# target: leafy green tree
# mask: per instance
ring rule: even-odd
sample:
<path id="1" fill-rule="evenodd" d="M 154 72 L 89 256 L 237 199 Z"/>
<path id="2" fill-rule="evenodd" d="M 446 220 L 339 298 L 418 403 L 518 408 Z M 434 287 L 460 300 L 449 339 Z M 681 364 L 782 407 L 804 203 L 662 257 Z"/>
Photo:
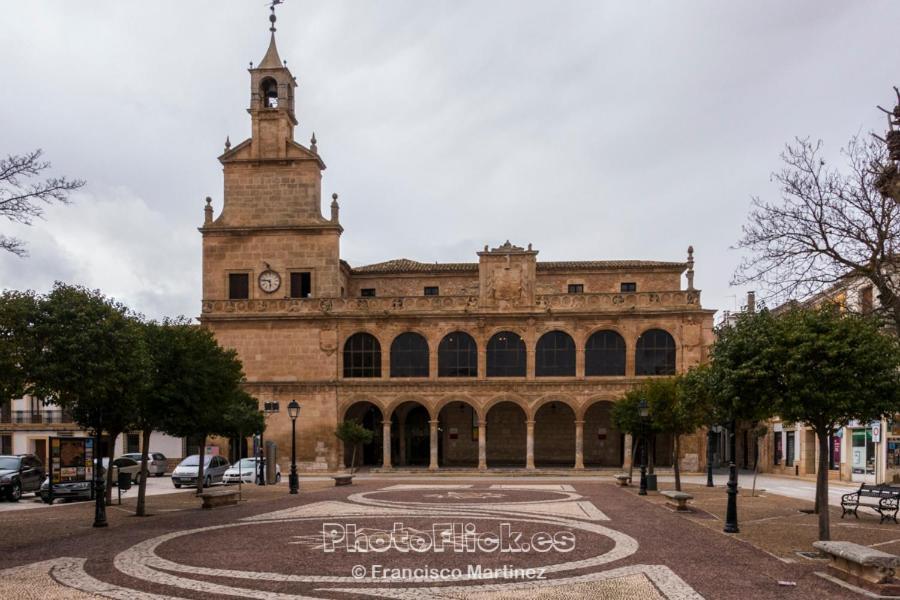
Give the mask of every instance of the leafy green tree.
<path id="1" fill-rule="evenodd" d="M 103 434 L 119 427 L 134 416 L 137 399 L 147 384 L 148 362 L 144 341 L 138 322 L 125 306 L 105 297 L 98 291 L 57 283 L 49 294 L 40 300 L 35 318 L 33 342 L 28 358 L 29 393 L 53 402 L 69 411 L 77 423 L 94 433 L 98 461 L 100 441 Z M 106 527 L 103 479 L 99 469 L 95 469 L 96 497 L 95 527 Z"/>
<path id="2" fill-rule="evenodd" d="M 350 472 L 351 476 L 354 473 L 357 450 L 359 445 L 370 443 L 374 437 L 374 432 L 365 428 L 360 424 L 352 420 L 345 420 L 339 424 L 335 432 L 336 437 L 346 445 L 352 446 L 352 454 Z"/>
<path id="3" fill-rule="evenodd" d="M 832 305 L 818 309 L 794 308 L 778 318 L 778 354 L 782 357 L 776 368 L 775 387 L 779 399 L 777 411 L 783 420 L 806 423 L 817 435 L 818 453 L 816 496 L 818 505 L 819 539 L 830 540 L 830 524 L 828 506 L 828 436 L 853 420 L 868 422 L 895 411 L 900 404 L 900 343 L 895 336 L 885 334 L 878 320 L 850 314 L 842 314 Z"/>
<path id="4" fill-rule="evenodd" d="M 640 439 L 645 436 L 644 444 L 649 445 L 649 440 L 655 437 L 658 432 L 651 418 L 645 421 L 640 415 L 640 406 L 641 400 L 646 400 L 644 384 L 630 390 L 619 400 L 614 403 L 611 412 L 611 420 L 614 427 L 621 432 L 632 436 L 632 458 L 629 469 L 629 478 L 632 474 L 635 461 L 635 453 Z M 653 453 L 646 447 L 649 465 L 649 471 L 653 473 Z"/>
<path id="5" fill-rule="evenodd" d="M 28 362 L 27 354 L 33 325 L 38 309 L 38 299 L 33 292 L 5 291 L 0 296 L 0 402 L 6 402 L 13 398 L 21 397 L 28 385 L 26 369 Z"/>
<path id="6" fill-rule="evenodd" d="M 203 472 L 206 440 L 209 436 L 228 431 L 229 427 L 225 416 L 229 404 L 239 397 L 244 375 L 241 363 L 233 349 L 224 349 L 218 344 L 210 331 L 199 326 L 182 325 L 177 328 L 179 332 L 179 348 L 177 359 L 181 363 L 178 367 L 185 375 L 177 389 L 173 385 L 169 390 L 171 401 L 163 418 L 162 431 L 178 437 L 196 436 L 202 440 L 198 448 L 199 460 L 197 487 L 198 494 L 202 491 L 204 480 Z"/>
<path id="7" fill-rule="evenodd" d="M 677 376 L 649 380 L 641 387 L 649 405 L 650 416 L 657 431 L 671 434 L 674 440 L 673 461 L 676 490 L 681 491 L 680 467 L 679 462 L 681 436 L 693 433 L 703 424 L 708 411 L 705 394 L 689 395 L 695 388 L 684 383 L 683 377 Z"/>

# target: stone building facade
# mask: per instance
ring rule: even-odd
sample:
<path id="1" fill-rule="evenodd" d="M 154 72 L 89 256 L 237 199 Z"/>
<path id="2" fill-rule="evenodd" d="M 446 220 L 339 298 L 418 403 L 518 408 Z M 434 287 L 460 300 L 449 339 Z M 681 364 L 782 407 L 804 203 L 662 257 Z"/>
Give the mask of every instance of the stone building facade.
<path id="1" fill-rule="evenodd" d="M 341 225 L 336 194 L 326 218 L 320 209 L 323 163 L 314 138 L 305 146 L 294 140 L 296 80 L 278 55 L 274 34 L 262 63 L 250 69 L 252 138 L 227 149 L 219 158 L 224 168 L 224 200 L 218 216 L 208 199 L 202 228 L 203 258 L 202 325 L 211 329 L 222 345 L 236 349 L 244 365 L 248 389 L 263 406 L 278 402 L 281 411 L 267 417 L 266 439 L 277 442 L 282 464 L 289 461 L 291 424 L 285 407 L 294 398 L 302 405 L 297 430 L 299 464 L 302 469 L 340 469 L 350 454 L 333 435 L 339 421 L 355 418 L 376 432 L 375 441 L 361 450 L 361 462 L 382 467 L 562 467 L 619 466 L 628 462 L 632 443 L 611 426 L 610 407 L 625 391 L 646 377 L 679 372 L 704 361 L 713 337 L 713 311 L 701 308 L 700 291 L 694 289 L 692 249 L 685 261 L 539 261 L 536 248 L 506 243 L 478 250 L 476 261 L 461 263 L 425 263 L 403 258 L 366 266 L 352 266 L 340 258 Z M 704 464 L 703 435 L 683 442 L 683 466 L 696 469 Z M 657 443 L 657 465 L 672 461 L 666 440 Z"/>

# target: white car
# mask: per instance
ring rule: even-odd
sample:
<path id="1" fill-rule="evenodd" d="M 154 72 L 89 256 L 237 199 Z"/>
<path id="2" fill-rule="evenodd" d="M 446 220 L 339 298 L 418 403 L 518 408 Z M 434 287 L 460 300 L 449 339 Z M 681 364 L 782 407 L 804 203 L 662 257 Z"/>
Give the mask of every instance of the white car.
<path id="1" fill-rule="evenodd" d="M 179 488 L 183 485 L 196 486 L 199 467 L 199 458 L 197 454 L 186 457 L 172 472 L 171 478 L 175 488 Z M 226 470 L 229 468 L 230 464 L 226 458 L 216 455 L 205 455 L 203 479 L 203 487 L 208 487 L 213 483 L 221 481 Z"/>
<path id="2" fill-rule="evenodd" d="M 223 483 L 227 484 L 241 482 L 251 484 L 256 482 L 256 476 L 258 469 L 257 458 L 243 458 L 237 463 L 233 464 L 225 473 L 223 477 Z M 280 483 L 281 479 L 281 471 L 280 466 L 276 463 L 275 468 L 276 474 L 275 479 L 275 483 Z"/>

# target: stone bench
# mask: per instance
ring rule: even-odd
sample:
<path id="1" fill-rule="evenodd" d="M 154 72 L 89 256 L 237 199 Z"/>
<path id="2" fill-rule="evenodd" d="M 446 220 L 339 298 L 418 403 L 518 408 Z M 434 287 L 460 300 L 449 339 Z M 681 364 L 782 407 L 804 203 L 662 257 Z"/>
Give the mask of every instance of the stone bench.
<path id="1" fill-rule="evenodd" d="M 667 504 L 674 507 L 678 511 L 689 511 L 687 504 L 688 501 L 693 499 L 693 496 L 687 493 L 683 492 L 667 490 L 660 493 L 667 498 Z"/>
<path id="2" fill-rule="evenodd" d="M 625 487 L 628 486 L 631 478 L 627 473 L 619 473 L 614 476 L 619 486 Z"/>
<path id="3" fill-rule="evenodd" d="M 823 554 L 827 555 L 830 560 L 828 567 L 834 574 L 844 580 L 857 585 L 872 584 L 891 584 L 896 569 L 900 566 L 900 557 L 869 547 L 845 541 L 816 541 L 812 545 Z"/>
<path id="4" fill-rule="evenodd" d="M 353 476 L 351 475 L 337 475 L 332 477 L 335 482 L 335 486 L 340 486 L 351 485 Z"/>
<path id="5" fill-rule="evenodd" d="M 217 490 L 199 494 L 203 501 L 202 509 L 211 509 L 216 507 L 234 505 L 238 504 L 239 495 L 238 491 L 230 490 Z"/>

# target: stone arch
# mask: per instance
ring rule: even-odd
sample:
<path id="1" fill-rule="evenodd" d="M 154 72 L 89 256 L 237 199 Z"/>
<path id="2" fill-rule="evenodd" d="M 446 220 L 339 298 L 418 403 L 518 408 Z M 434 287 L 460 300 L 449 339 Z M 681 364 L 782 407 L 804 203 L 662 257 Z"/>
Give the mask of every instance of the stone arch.
<path id="1" fill-rule="evenodd" d="M 377 402 L 369 400 L 358 400 L 346 406 L 343 411 L 343 420 L 352 420 L 358 422 L 364 427 L 374 432 L 372 441 L 357 448 L 356 466 L 377 466 L 382 464 L 383 457 L 382 452 L 382 425 L 384 412 Z M 350 467 L 354 448 L 348 445 L 344 445 L 343 454 L 343 462 L 345 467 Z"/>
<path id="2" fill-rule="evenodd" d="M 458 467 L 476 467 L 478 463 L 478 430 L 480 418 L 479 412 L 474 402 L 460 398 L 446 400 L 434 408 L 438 415 L 439 427 L 439 441 L 438 454 L 439 466 Z"/>
<path id="3" fill-rule="evenodd" d="M 584 422 L 583 428 L 583 459 L 586 467 L 622 467 L 626 450 L 624 446 L 625 438 L 624 434 L 615 429 L 612 423 L 611 412 L 615 401 L 607 398 L 595 398 L 585 404 L 581 418 Z"/>
<path id="4" fill-rule="evenodd" d="M 393 404 L 389 417 L 391 421 L 391 457 L 392 464 L 399 467 L 414 466 L 427 467 L 430 463 L 430 433 L 432 416 L 426 404 L 416 399 L 406 399 Z"/>
<path id="5" fill-rule="evenodd" d="M 485 408 L 486 422 L 486 452 L 487 466 L 511 466 L 524 467 L 526 463 L 527 427 L 527 410 L 519 403 L 506 399 L 492 403 Z"/>
<path id="6" fill-rule="evenodd" d="M 554 398 L 549 398 L 534 407 L 534 462 L 536 467 L 574 467 L 576 447 L 575 430 L 576 410 L 567 402 Z"/>

